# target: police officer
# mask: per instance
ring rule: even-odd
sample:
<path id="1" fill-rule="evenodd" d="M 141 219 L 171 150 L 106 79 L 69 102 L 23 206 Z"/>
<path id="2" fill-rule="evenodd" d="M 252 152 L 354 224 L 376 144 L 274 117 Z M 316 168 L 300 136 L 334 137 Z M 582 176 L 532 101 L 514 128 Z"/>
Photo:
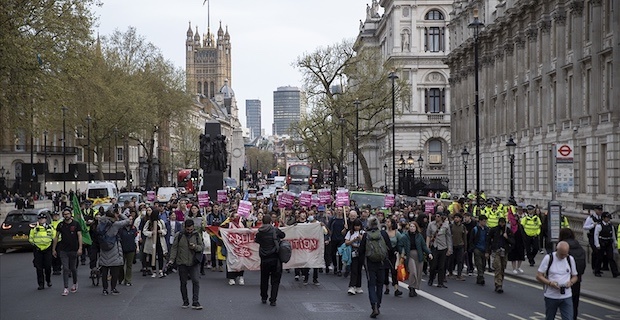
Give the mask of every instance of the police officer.
<path id="1" fill-rule="evenodd" d="M 602 212 L 602 222 L 595 226 L 594 237 L 595 246 L 598 251 L 598 262 L 602 261 L 604 256 L 606 256 L 610 266 L 610 269 L 614 278 L 620 276 L 620 272 L 619 271 L 613 255 L 613 250 L 617 245 L 617 241 L 615 231 L 613 226 L 610 222 L 611 218 L 611 214 L 608 212 Z M 596 277 L 601 277 L 600 267 L 601 269 L 601 262 L 594 267 L 595 268 L 594 272 Z"/>
<path id="2" fill-rule="evenodd" d="M 588 238 L 589 244 L 592 250 L 591 258 L 593 271 L 596 273 L 597 267 L 603 262 L 598 259 L 598 250 L 595 245 L 594 235 L 595 227 L 602 221 L 601 214 L 602 216 L 603 205 L 594 205 L 594 212 L 589 215 L 586 219 L 583 226 L 584 230 L 588 231 Z M 599 274 L 600 272 L 600 266 L 599 268 Z"/>
<path id="3" fill-rule="evenodd" d="M 44 290 L 44 280 L 46 280 L 48 288 L 52 286 L 51 280 L 52 256 L 51 244 L 56 234 L 56 230 L 51 226 L 53 225 L 47 223 L 47 215 L 41 212 L 38 216 L 38 220 L 36 226 L 30 230 L 29 237 L 29 242 L 34 246 L 34 265 L 36 269 L 38 286 L 38 290 Z"/>
<path id="4" fill-rule="evenodd" d="M 526 234 L 525 241 L 525 245 L 526 255 L 530 265 L 532 268 L 535 264 L 534 258 L 538 252 L 539 248 L 539 240 L 538 238 L 541 232 L 542 223 L 538 215 L 534 215 L 535 207 L 531 204 L 526 207 L 527 212 L 525 216 L 521 218 L 520 222 L 522 225 Z"/>

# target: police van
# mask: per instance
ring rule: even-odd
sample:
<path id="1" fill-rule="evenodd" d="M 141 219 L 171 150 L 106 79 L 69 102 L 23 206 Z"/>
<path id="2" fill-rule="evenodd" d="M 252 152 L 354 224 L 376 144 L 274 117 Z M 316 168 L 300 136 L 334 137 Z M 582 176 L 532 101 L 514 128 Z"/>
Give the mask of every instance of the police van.
<path id="1" fill-rule="evenodd" d="M 106 181 L 96 181 L 94 182 L 88 183 L 86 194 L 88 200 L 92 202 L 94 205 L 102 203 L 110 203 L 112 198 L 118 198 L 118 191 L 114 183 Z"/>

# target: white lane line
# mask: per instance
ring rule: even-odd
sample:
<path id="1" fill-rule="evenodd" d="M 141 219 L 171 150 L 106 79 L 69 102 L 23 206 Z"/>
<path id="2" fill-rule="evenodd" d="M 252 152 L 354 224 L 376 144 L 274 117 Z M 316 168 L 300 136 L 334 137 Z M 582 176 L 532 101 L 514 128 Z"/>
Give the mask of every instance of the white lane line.
<path id="1" fill-rule="evenodd" d="M 524 318 L 511 313 L 508 313 L 508 315 L 515 318 L 519 320 L 529 320 L 526 318 Z"/>
<path id="2" fill-rule="evenodd" d="M 616 312 L 620 312 L 620 308 L 616 307 L 586 298 L 582 297 L 578 299 L 582 302 L 588 303 L 596 306 L 610 310 Z M 539 285 L 524 281 L 512 278 L 513 277 L 507 277 L 503 280 L 505 281 L 509 281 L 541 290 L 542 290 L 542 285 Z"/>
<path id="3" fill-rule="evenodd" d="M 478 303 L 485 306 L 490 308 L 495 309 L 496 307 L 487 303 L 480 301 L 478 301 Z"/>
<path id="4" fill-rule="evenodd" d="M 418 295 L 431 301 L 446 308 L 467 318 L 475 320 L 487 320 L 482 317 L 471 312 L 461 308 L 451 303 L 440 298 L 423 291 L 417 290 Z M 404 288 L 408 288 L 407 284 L 403 282 L 399 282 L 399 286 Z"/>
<path id="5" fill-rule="evenodd" d="M 468 298 L 468 296 L 464 294 L 457 292 L 452 292 L 455 294 L 462 297 L 467 298 Z"/>
<path id="6" fill-rule="evenodd" d="M 588 314 L 582 313 L 582 316 L 593 319 L 598 320 L 602 320 L 602 318 L 599 318 Z"/>

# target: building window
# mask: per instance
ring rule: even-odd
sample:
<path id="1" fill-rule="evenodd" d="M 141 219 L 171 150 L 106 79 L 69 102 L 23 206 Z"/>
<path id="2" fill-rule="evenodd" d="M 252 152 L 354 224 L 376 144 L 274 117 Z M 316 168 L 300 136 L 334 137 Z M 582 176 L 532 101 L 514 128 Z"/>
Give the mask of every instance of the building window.
<path id="1" fill-rule="evenodd" d="M 201 82 L 197 82 L 197 92 L 198 94 L 202 94 L 202 86 Z"/>
<path id="2" fill-rule="evenodd" d="M 442 162 L 442 144 L 440 140 L 434 139 L 429 141 L 429 164 L 441 164 Z"/>
<path id="3" fill-rule="evenodd" d="M 445 112 L 445 89 L 433 88 L 425 90 L 425 113 L 441 113 Z"/>
<path id="4" fill-rule="evenodd" d="M 84 149 L 78 147 L 77 150 L 77 162 L 83 162 L 84 156 Z"/>
<path id="5" fill-rule="evenodd" d="M 598 175 L 598 194 L 607 194 L 607 163 L 609 162 L 607 158 L 607 144 L 601 144 L 599 151 L 599 159 L 598 168 L 599 166 Z"/>
<path id="6" fill-rule="evenodd" d="M 15 151 L 25 151 L 26 143 L 26 134 L 24 129 L 18 129 L 18 131 L 15 137 Z"/>
<path id="7" fill-rule="evenodd" d="M 432 10 L 428 12 L 425 17 L 425 20 L 444 20 L 443 14 L 440 11 L 436 10 Z"/>
<path id="8" fill-rule="evenodd" d="M 439 27 L 430 27 L 425 29 L 425 37 L 426 41 L 425 46 L 425 51 L 430 52 L 437 52 L 444 51 L 444 44 L 443 46 L 445 35 L 445 28 Z"/>
<path id="9" fill-rule="evenodd" d="M 123 155 L 124 157 L 123 147 L 116 147 L 116 161 L 119 162 L 123 162 Z"/>
<path id="10" fill-rule="evenodd" d="M 205 97 L 208 97 L 208 93 L 209 93 L 208 89 L 208 85 L 206 82 L 202 85 L 204 85 L 204 90 L 203 92 Z"/>

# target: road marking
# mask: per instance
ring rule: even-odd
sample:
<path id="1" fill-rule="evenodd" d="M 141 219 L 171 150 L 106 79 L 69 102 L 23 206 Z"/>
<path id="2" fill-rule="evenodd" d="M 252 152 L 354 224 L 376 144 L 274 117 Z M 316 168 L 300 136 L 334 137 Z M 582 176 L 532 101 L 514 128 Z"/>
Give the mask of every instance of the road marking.
<path id="1" fill-rule="evenodd" d="M 598 320 L 602 320 L 602 318 L 599 318 L 588 314 L 582 313 L 582 316 L 593 319 Z"/>
<path id="2" fill-rule="evenodd" d="M 475 320 L 487 320 L 482 317 L 471 312 L 461 308 L 451 303 L 440 298 L 430 294 L 424 291 L 418 290 L 418 295 L 429 300 L 446 308 L 467 318 Z M 403 282 L 399 282 L 399 286 L 404 288 L 408 288 L 407 284 Z"/>
<path id="3" fill-rule="evenodd" d="M 465 298 L 468 298 L 468 296 L 464 294 L 457 292 L 452 292 L 455 294 Z"/>
<path id="4" fill-rule="evenodd" d="M 485 306 L 490 308 L 495 309 L 496 307 L 487 303 L 480 301 L 478 301 L 478 303 Z"/>
<path id="5" fill-rule="evenodd" d="M 517 319 L 522 320 L 529 320 L 526 318 L 524 318 L 511 313 L 508 313 L 508 315 Z"/>
<path id="6" fill-rule="evenodd" d="M 620 308 L 616 307 L 596 301 L 587 298 L 581 297 L 579 298 L 580 302 L 583 302 L 588 303 L 596 306 L 610 310 L 616 312 L 620 312 Z M 542 285 L 538 285 L 528 282 L 520 280 L 511 277 L 507 277 L 503 280 L 505 281 L 509 281 L 541 290 L 542 290 Z M 490 273 L 486 272 L 486 274 L 493 275 Z"/>

